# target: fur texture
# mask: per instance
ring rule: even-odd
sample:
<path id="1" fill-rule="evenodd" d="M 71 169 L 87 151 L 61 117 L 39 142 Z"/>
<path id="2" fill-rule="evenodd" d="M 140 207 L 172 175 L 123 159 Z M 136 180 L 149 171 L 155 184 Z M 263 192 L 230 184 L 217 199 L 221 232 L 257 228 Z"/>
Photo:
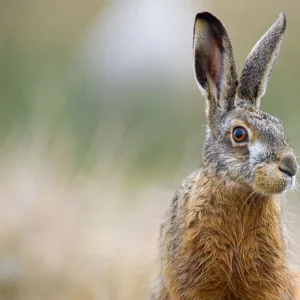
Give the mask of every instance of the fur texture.
<path id="1" fill-rule="evenodd" d="M 281 193 L 292 186 L 298 167 L 295 156 L 284 132 L 283 126 L 280 120 L 259 110 L 260 98 L 264 93 L 266 85 L 278 54 L 286 23 L 284 14 L 280 14 L 277 20 L 255 46 L 246 61 L 238 84 L 231 44 L 225 28 L 219 20 L 207 11 L 196 15 L 194 34 L 195 75 L 200 88 L 206 99 L 208 124 L 203 156 L 202 167 L 185 179 L 172 201 L 161 228 L 160 243 L 160 274 L 157 286 L 153 294 L 153 299 L 159 300 L 194 299 L 208 300 L 219 299 L 292 299 L 292 275 L 287 265 L 285 249 L 280 227 L 280 208 L 278 199 Z M 240 143 L 234 138 L 235 128 L 243 128 L 247 134 L 247 138 Z"/>

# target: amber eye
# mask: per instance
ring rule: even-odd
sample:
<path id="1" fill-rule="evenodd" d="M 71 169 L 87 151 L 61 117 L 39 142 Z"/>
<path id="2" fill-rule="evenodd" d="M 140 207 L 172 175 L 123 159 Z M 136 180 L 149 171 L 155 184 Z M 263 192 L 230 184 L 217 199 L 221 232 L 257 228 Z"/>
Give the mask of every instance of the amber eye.
<path id="1" fill-rule="evenodd" d="M 240 127 L 235 127 L 232 134 L 233 138 L 233 140 L 237 143 L 247 142 L 248 140 L 248 134 L 247 130 L 243 127 L 239 126 Z"/>

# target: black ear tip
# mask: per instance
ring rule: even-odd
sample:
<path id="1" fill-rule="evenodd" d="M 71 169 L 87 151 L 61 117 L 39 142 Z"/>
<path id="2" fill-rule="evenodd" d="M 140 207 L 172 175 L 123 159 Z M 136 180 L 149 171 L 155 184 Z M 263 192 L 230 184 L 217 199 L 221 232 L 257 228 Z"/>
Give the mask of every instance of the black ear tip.
<path id="1" fill-rule="evenodd" d="M 195 22 L 202 20 L 210 22 L 208 21 L 217 21 L 215 20 L 219 21 L 214 15 L 207 11 L 202 11 L 198 13 L 197 13 L 195 18 Z"/>
<path id="2" fill-rule="evenodd" d="M 214 31 L 216 35 L 218 31 L 218 34 L 222 36 L 226 31 L 224 26 L 220 20 L 212 14 L 211 13 L 206 11 L 202 11 L 197 14 L 195 18 L 194 29 L 194 38 L 195 36 L 196 28 L 199 24 L 200 29 L 201 28 L 203 24 L 207 24 L 210 28 L 213 32 Z"/>
<path id="3" fill-rule="evenodd" d="M 196 19 L 204 19 L 209 16 L 212 15 L 210 12 L 206 11 L 202 11 L 196 14 Z"/>

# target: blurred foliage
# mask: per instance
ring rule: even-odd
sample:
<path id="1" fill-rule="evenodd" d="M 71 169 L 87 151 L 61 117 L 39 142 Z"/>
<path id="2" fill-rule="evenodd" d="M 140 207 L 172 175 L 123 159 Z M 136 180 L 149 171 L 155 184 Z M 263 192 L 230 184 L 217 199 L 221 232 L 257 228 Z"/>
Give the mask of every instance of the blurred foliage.
<path id="1" fill-rule="evenodd" d="M 72 170 L 89 171 L 99 156 L 115 138 L 119 138 L 118 145 L 115 145 L 115 159 L 131 174 L 137 173 L 138 178 L 150 176 L 156 177 L 183 171 L 200 162 L 200 149 L 203 138 L 203 105 L 192 78 L 192 69 L 190 69 L 190 82 L 180 83 L 181 75 L 167 74 L 168 70 L 159 71 L 160 63 L 152 60 L 152 71 L 138 70 L 128 75 L 128 78 L 107 80 L 104 67 L 100 68 L 97 78 L 92 78 L 85 66 L 80 63 L 75 51 L 82 43 L 83 36 L 88 33 L 88 27 L 96 16 L 101 18 L 100 11 L 106 4 L 102 1 L 42 2 L 33 0 L 25 2 L 1 2 L 0 16 L 4 25 L 0 27 L 1 45 L 1 91 L 0 133 L 3 139 L 13 132 L 17 143 L 23 134 L 47 133 L 49 140 L 49 148 L 59 138 L 69 141 L 65 155 L 73 157 L 69 162 L 73 165 Z M 297 118 L 297 110 L 290 108 L 298 105 L 296 88 L 298 75 L 297 44 L 297 13 L 299 6 L 296 1 L 285 5 L 280 2 L 269 3 L 251 2 L 242 4 L 232 1 L 225 4 L 215 5 L 214 1 L 205 1 L 201 6 L 195 1 L 186 6 L 190 12 L 202 6 L 214 11 L 225 23 L 230 33 L 236 54 L 239 70 L 248 52 L 261 34 L 267 29 L 279 11 L 284 10 L 288 12 L 289 28 L 288 33 L 266 97 L 263 102 L 263 107 L 272 113 L 279 115 L 286 123 L 291 139 L 296 138 L 297 130 L 293 130 L 292 126 Z M 120 5 L 120 11 L 126 11 L 126 5 Z M 138 35 L 134 40 L 138 44 Z M 187 47 L 183 42 L 180 47 Z M 186 48 L 183 53 L 188 53 Z"/>
<path id="2" fill-rule="evenodd" d="M 101 10 L 107 3 L 100 1 L 66 1 L 62 3 L 57 1 L 45 2 L 33 0 L 24 2 L 5 1 L 1 3 L 0 15 L 4 26 L 0 27 L 1 59 L 1 90 L 0 134 L 3 139 L 12 134 L 17 144 L 23 135 L 48 134 L 49 151 L 60 145 L 54 141 L 63 140 L 67 143 L 64 154 L 71 170 L 89 171 L 104 151 L 114 151 L 114 158 L 125 172 L 149 180 L 148 176 L 155 178 L 179 172 L 180 176 L 192 167 L 200 163 L 200 148 L 204 137 L 202 127 L 204 123 L 203 102 L 192 77 L 192 69 L 187 67 L 184 73 L 177 69 L 178 74 L 170 74 L 176 71 L 176 59 L 171 71 L 154 59 L 150 64 L 143 65 L 151 71 L 139 69 L 122 78 L 106 78 L 107 65 L 100 66 L 96 77 L 89 71 L 76 49 L 84 49 L 85 37 L 94 18 L 101 18 Z M 239 70 L 243 61 L 253 45 L 275 18 L 279 11 L 284 10 L 288 13 L 289 26 L 287 36 L 267 94 L 263 102 L 263 109 L 280 116 L 285 122 L 292 140 L 297 138 L 297 131 L 293 125 L 297 119 L 297 110 L 290 108 L 298 107 L 297 94 L 298 63 L 297 56 L 297 13 L 299 5 L 296 1 L 285 4 L 279 1 L 275 2 L 270 6 L 268 1 L 261 3 L 257 1 L 240 4 L 234 1 L 216 5 L 214 1 L 205 1 L 200 5 L 196 0 L 187 5 L 192 26 L 193 13 L 205 6 L 219 16 L 227 26 L 233 42 Z M 185 50 L 175 52 L 178 56 L 189 52 L 184 38 L 178 44 Z M 129 5 L 116 4 L 119 8 L 118 13 L 124 13 Z M 189 75 L 189 81 L 181 82 L 183 74 Z M 105 55 L 99 53 L 98 61 L 105 60 Z M 111 38 L 119 32 L 114 28 L 111 33 Z M 190 31 L 186 31 L 187 38 L 191 40 Z M 132 41 L 138 44 L 138 34 Z M 185 60 L 190 63 L 192 57 L 190 56 Z M 169 39 L 166 31 L 164 39 Z M 167 49 L 159 49 L 162 54 Z M 110 49 L 109 43 L 104 48 Z M 55 149 L 62 154 L 61 149 Z M 296 149 L 300 148 L 296 142 Z"/>

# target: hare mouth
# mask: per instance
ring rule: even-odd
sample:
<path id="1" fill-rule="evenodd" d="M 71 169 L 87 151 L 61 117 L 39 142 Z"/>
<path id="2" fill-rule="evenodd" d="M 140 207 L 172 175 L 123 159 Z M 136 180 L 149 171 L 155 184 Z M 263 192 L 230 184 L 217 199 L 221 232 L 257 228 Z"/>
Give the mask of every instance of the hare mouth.
<path id="1" fill-rule="evenodd" d="M 258 166 L 255 170 L 254 177 L 254 188 L 257 192 L 270 195 L 271 194 L 280 194 L 285 191 L 294 187 L 295 183 L 295 176 L 291 176 L 281 171 L 275 163 L 267 164 Z"/>

